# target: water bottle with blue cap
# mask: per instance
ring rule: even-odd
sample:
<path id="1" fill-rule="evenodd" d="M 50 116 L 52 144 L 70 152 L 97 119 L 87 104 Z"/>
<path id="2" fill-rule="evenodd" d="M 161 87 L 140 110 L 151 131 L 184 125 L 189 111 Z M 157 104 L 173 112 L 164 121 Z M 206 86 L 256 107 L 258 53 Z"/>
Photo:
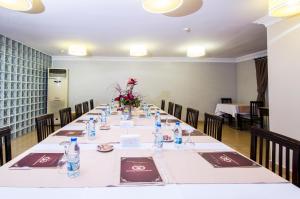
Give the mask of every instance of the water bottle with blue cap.
<path id="1" fill-rule="evenodd" d="M 182 130 L 180 124 L 179 120 L 178 122 L 177 120 L 174 130 L 174 139 L 175 145 L 178 149 L 179 145 L 180 147 L 182 143 Z"/>
<path id="2" fill-rule="evenodd" d="M 155 123 L 156 127 L 157 125 L 161 125 L 161 118 L 160 113 L 161 112 L 157 111 L 155 117 Z"/>
<path id="3" fill-rule="evenodd" d="M 91 117 L 88 123 L 88 133 L 87 131 L 88 135 L 88 139 L 90 140 L 94 140 L 96 137 L 96 131 L 94 119 Z"/>
<path id="4" fill-rule="evenodd" d="M 67 174 L 70 178 L 74 178 L 80 175 L 80 148 L 77 142 L 77 138 L 76 137 L 72 137 L 71 139 L 71 143 L 68 150 L 67 159 Z"/>
<path id="5" fill-rule="evenodd" d="M 159 123 L 160 124 L 156 124 L 156 126 L 154 136 L 154 147 L 159 150 L 163 148 L 163 136 L 161 130 L 161 124 Z"/>

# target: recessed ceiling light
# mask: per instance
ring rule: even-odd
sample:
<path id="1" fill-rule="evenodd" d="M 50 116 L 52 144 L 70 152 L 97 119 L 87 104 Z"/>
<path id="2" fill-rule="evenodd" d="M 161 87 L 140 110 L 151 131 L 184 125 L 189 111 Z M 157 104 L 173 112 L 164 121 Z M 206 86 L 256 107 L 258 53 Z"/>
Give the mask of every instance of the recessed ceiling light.
<path id="1" fill-rule="evenodd" d="M 193 30 L 191 28 L 187 27 L 183 29 L 185 32 L 189 33 Z"/>
<path id="2" fill-rule="evenodd" d="M 85 46 L 79 45 L 70 45 L 68 51 L 69 55 L 78 56 L 86 56 L 87 54 L 87 50 Z"/>
<path id="3" fill-rule="evenodd" d="M 28 11 L 32 9 L 33 5 L 32 0 L 0 0 L 0 6 L 8 9 L 19 11 Z"/>
<path id="4" fill-rule="evenodd" d="M 145 56 L 149 53 L 148 52 L 147 48 L 143 45 L 134 45 L 136 46 L 131 46 L 130 49 L 130 56 L 140 57 Z"/>
<path id="5" fill-rule="evenodd" d="M 162 14 L 164 13 L 168 13 L 177 9 L 183 4 L 183 0 L 143 0 L 143 8 L 147 11 L 151 13 L 158 13 Z"/>
<path id="6" fill-rule="evenodd" d="M 187 50 L 187 56 L 193 58 L 205 56 L 206 54 L 205 48 L 200 46 L 192 46 L 193 47 L 189 47 Z"/>
<path id="7" fill-rule="evenodd" d="M 296 15 L 300 13 L 300 0 L 269 0 L 269 15 L 275 17 L 287 17 Z"/>

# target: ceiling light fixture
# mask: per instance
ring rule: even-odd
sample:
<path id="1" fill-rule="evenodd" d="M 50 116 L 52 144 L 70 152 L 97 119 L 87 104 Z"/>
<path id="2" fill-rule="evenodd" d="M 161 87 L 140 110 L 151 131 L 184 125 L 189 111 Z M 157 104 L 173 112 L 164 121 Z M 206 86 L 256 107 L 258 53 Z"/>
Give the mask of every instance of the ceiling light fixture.
<path id="1" fill-rule="evenodd" d="M 300 0 L 269 0 L 269 15 L 275 17 L 287 17 L 296 15 L 300 13 Z"/>
<path id="2" fill-rule="evenodd" d="M 78 56 L 86 56 L 87 54 L 87 48 L 85 46 L 79 45 L 70 45 L 68 51 L 69 55 Z"/>
<path id="3" fill-rule="evenodd" d="M 18 11 L 28 11 L 32 9 L 33 5 L 32 0 L 0 0 L 0 7 L 2 7 L 13 10 Z"/>
<path id="4" fill-rule="evenodd" d="M 140 57 L 148 55 L 148 51 L 146 47 L 143 45 L 134 45 L 136 46 L 131 46 L 130 49 L 130 56 L 139 57 Z"/>
<path id="5" fill-rule="evenodd" d="M 144 0 L 142 1 L 143 5 L 143 8 L 147 11 L 151 13 L 157 13 L 159 14 L 168 13 L 177 9 L 183 4 L 183 0 Z"/>
<path id="6" fill-rule="evenodd" d="M 205 48 L 200 46 L 192 46 L 193 47 L 189 47 L 187 50 L 187 57 L 195 58 L 205 56 L 206 54 Z"/>

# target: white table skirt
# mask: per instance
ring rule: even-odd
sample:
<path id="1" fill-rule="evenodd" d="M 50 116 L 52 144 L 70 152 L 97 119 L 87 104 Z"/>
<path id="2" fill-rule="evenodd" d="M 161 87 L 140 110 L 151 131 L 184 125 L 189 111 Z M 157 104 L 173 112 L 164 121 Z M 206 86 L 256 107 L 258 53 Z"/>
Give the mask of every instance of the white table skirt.
<path id="1" fill-rule="evenodd" d="M 68 198 L 73 199 L 97 199 L 101 198 L 120 199 L 152 199 L 159 198 L 182 199 L 197 199 L 201 198 L 208 199 L 261 199 L 269 198 L 276 199 L 300 199 L 300 189 L 291 184 L 287 183 L 288 184 L 208 184 L 186 185 L 175 185 L 175 184 L 163 186 L 126 187 L 93 188 L 22 188 L 0 187 L 1 198 L 6 198 L 15 199 L 19 198 L 26 199 L 64 199 Z"/>
<path id="2" fill-rule="evenodd" d="M 300 199 L 300 189 L 290 183 L 281 183 L 279 184 L 179 184 L 168 184 L 164 186 L 147 186 L 113 187 L 85 188 L 27 188 L 5 187 L 0 187 L 0 194 L 1 198 L 8 198 L 13 199 L 17 198 L 28 199 L 63 199 L 67 198 L 78 199 L 97 199 L 101 198 L 124 199 L 148 199 L 161 198 L 165 197 L 175 199 L 197 199 L 201 198 L 210 199 L 242 199 L 264 198 L 281 199 L 285 198 L 290 199 Z M 205 149 L 217 151 L 232 151 L 231 148 L 222 143 L 197 143 L 195 147 L 197 149 Z M 54 150 L 63 150 L 63 148 L 58 146 L 58 144 L 50 144 L 42 142 L 27 151 Z M 81 150 L 89 150 L 96 147 L 96 144 L 81 144 Z M 142 143 L 140 147 L 142 149 L 152 148 L 152 143 Z M 166 149 L 175 149 L 173 144 L 165 144 Z M 0 181 L 5 180 L 0 175 Z M 122 146 L 118 145 L 114 146 L 118 148 Z"/>
<path id="3" fill-rule="evenodd" d="M 243 108 L 247 107 L 248 109 L 248 105 L 229 104 L 217 104 L 216 107 L 215 111 L 215 115 L 218 115 L 219 116 L 225 113 L 229 114 L 233 117 L 235 118 L 238 113 L 241 114 L 245 114 L 249 112 L 245 112 L 242 110 L 241 112 L 240 108 L 243 107 Z"/>

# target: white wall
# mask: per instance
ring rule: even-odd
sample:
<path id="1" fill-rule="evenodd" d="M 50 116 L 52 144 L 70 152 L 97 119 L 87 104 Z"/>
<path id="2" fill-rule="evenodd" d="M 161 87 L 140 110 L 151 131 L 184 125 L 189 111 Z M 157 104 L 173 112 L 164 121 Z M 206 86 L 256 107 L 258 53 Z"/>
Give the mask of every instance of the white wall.
<path id="1" fill-rule="evenodd" d="M 241 62 L 237 64 L 237 101 L 238 103 L 247 104 L 252 100 L 256 100 L 257 96 L 257 88 L 255 62 L 254 60 L 251 60 L 247 61 Z"/>
<path id="2" fill-rule="evenodd" d="M 300 140 L 300 119 L 299 115 L 300 111 L 300 37 L 300 16 L 286 19 L 269 27 L 268 28 L 268 43 L 269 65 L 269 95 L 270 117 L 270 126 L 271 130 L 299 140 Z"/>
<path id="3" fill-rule="evenodd" d="M 187 106 L 200 110 L 201 116 L 205 112 L 209 112 L 213 113 L 216 105 L 222 96 L 227 96 L 236 99 L 236 65 L 229 63 L 193 63 L 171 62 L 159 62 L 127 61 L 123 62 L 119 61 L 99 61 L 91 59 L 84 60 L 58 60 L 54 58 L 53 63 L 53 67 L 64 67 L 70 69 L 69 90 L 69 105 L 73 108 L 76 103 L 80 103 L 93 97 L 97 104 L 110 101 L 114 95 L 114 90 L 113 85 L 117 82 L 125 86 L 128 77 L 134 77 L 138 79 L 140 84 L 136 88 L 141 94 L 145 96 L 148 102 L 160 105 L 160 100 L 163 99 L 183 105 L 185 110 Z"/>

